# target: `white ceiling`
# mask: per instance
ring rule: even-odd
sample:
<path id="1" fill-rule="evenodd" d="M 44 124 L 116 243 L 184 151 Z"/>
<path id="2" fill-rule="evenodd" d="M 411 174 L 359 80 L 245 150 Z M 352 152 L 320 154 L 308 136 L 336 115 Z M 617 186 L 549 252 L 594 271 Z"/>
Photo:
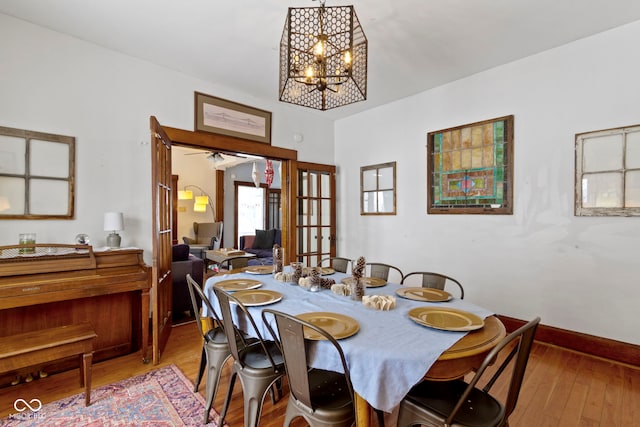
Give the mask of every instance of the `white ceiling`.
<path id="1" fill-rule="evenodd" d="M 326 6 L 353 4 L 369 42 L 368 100 L 352 105 L 318 113 L 336 119 L 406 97 L 463 77 L 640 19 L 640 0 L 327 0 Z M 318 1 L 304 0 L 0 0 L 0 12 L 136 57 L 150 61 L 267 100 L 277 100 L 279 43 L 288 7 L 318 6 Z"/>

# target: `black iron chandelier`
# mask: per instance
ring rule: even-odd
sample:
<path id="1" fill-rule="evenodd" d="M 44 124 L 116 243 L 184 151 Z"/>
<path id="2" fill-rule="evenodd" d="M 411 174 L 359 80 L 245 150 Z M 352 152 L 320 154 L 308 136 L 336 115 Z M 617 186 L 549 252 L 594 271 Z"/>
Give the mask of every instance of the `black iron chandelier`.
<path id="1" fill-rule="evenodd" d="M 367 91 L 367 39 L 352 6 L 324 7 L 325 0 L 320 0 L 320 7 L 289 8 L 280 44 L 280 63 L 279 96 L 280 101 L 286 102 L 321 110 L 326 110 L 365 100 Z"/>

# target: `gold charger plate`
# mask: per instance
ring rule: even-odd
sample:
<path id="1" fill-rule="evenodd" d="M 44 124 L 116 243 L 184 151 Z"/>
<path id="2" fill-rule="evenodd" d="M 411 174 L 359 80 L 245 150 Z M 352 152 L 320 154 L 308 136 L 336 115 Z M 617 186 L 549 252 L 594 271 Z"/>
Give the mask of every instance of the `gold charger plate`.
<path id="1" fill-rule="evenodd" d="M 482 328 L 484 325 L 484 320 L 474 314 L 461 310 L 450 308 L 426 307 L 417 307 L 409 311 L 409 317 L 414 321 L 422 325 L 437 329 L 451 331 L 470 331 Z"/>
<path id="2" fill-rule="evenodd" d="M 248 306 L 259 306 L 271 304 L 279 301 L 284 297 L 280 292 L 269 290 L 261 290 L 253 289 L 251 290 L 247 290 L 239 291 L 234 294 L 234 297 L 240 301 L 243 305 Z"/>
<path id="3" fill-rule="evenodd" d="M 364 277 L 363 279 L 365 283 L 365 287 L 369 288 L 380 287 L 384 286 L 388 283 L 384 279 L 373 277 Z M 353 277 L 345 277 L 340 281 L 344 284 L 350 285 L 353 281 Z"/>
<path id="4" fill-rule="evenodd" d="M 215 283 L 215 286 L 224 290 L 228 292 L 246 290 L 255 289 L 260 287 L 264 284 L 258 280 L 248 279 L 229 279 L 227 280 L 223 280 L 219 282 Z"/>
<path id="5" fill-rule="evenodd" d="M 262 275 L 271 274 L 273 271 L 273 266 L 265 265 L 261 266 L 252 266 L 246 267 L 242 270 L 247 273 L 251 274 Z"/>
<path id="6" fill-rule="evenodd" d="M 447 292 L 443 290 L 431 288 L 408 287 L 404 287 L 396 290 L 396 294 L 404 298 L 418 301 L 435 302 L 443 302 L 451 300 L 452 296 Z"/>
<path id="7" fill-rule="evenodd" d="M 336 339 L 341 339 L 349 337 L 353 335 L 359 331 L 359 325 L 357 321 L 351 317 L 342 314 L 330 312 L 310 312 L 297 315 L 296 317 L 313 324 L 323 329 Z M 306 338 L 312 340 L 324 340 L 325 338 L 314 331 L 305 328 L 304 333 Z"/>
<path id="8" fill-rule="evenodd" d="M 330 275 L 335 273 L 335 269 L 328 267 L 320 267 L 320 274 L 323 275 Z M 314 267 L 303 267 L 303 274 L 310 275 L 311 273 L 311 269 Z"/>

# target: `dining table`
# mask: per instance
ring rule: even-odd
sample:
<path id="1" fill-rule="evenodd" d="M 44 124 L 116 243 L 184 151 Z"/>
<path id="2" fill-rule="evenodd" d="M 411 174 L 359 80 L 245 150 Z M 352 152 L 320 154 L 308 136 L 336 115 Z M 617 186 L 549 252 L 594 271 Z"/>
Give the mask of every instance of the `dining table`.
<path id="1" fill-rule="evenodd" d="M 388 299 L 395 299 L 395 306 L 389 309 L 374 309 L 351 297 L 338 294 L 329 289 L 312 292 L 303 286 L 279 280 L 265 268 L 257 269 L 248 267 L 209 277 L 205 282 L 204 291 L 215 309 L 219 308 L 212 286 L 218 286 L 230 292 L 254 293 L 256 298 L 250 304 L 245 302 L 263 338 L 272 339 L 269 329 L 263 322 L 261 311 L 267 307 L 293 315 L 316 319 L 323 317 L 343 323 L 336 335 L 346 358 L 355 395 L 356 425 L 361 427 L 370 425 L 371 408 L 391 413 L 411 388 L 422 379 L 445 380 L 460 378 L 480 366 L 486 354 L 506 336 L 505 327 L 492 311 L 462 299 L 451 296 L 446 300 L 435 302 L 414 298 L 406 292 L 407 286 L 373 280 L 365 290 L 365 296 L 380 295 Z M 310 365 L 315 368 L 338 371 L 343 370 L 328 341 L 310 340 Z M 424 321 L 426 312 L 436 315 L 462 313 L 474 320 L 471 325 L 460 328 L 456 325 L 442 328 L 439 324 Z M 350 280 L 350 275 L 325 268 L 323 278 L 332 279 L 338 284 L 345 280 Z M 250 335 L 254 332 L 239 310 L 233 310 L 236 325 Z M 203 317 L 208 314 L 203 306 Z"/>

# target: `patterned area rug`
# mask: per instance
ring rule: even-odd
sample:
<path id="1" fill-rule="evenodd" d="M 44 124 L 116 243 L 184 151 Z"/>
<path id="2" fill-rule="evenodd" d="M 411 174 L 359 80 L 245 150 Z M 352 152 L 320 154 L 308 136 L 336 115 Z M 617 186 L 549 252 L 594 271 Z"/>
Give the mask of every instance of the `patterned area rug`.
<path id="1" fill-rule="evenodd" d="M 19 411 L 0 421 L 0 426 L 62 426 L 66 427 L 87 426 L 95 427 L 102 426 L 147 426 L 151 427 L 178 426 L 201 426 L 204 415 L 204 398 L 198 393 L 193 393 L 193 385 L 174 364 L 117 383 L 92 390 L 90 407 L 84 407 L 84 392 L 37 408 L 37 401 L 29 406 L 35 407 L 32 411 L 23 405 L 18 405 Z M 212 409 L 209 425 L 216 425 L 219 417 Z"/>

